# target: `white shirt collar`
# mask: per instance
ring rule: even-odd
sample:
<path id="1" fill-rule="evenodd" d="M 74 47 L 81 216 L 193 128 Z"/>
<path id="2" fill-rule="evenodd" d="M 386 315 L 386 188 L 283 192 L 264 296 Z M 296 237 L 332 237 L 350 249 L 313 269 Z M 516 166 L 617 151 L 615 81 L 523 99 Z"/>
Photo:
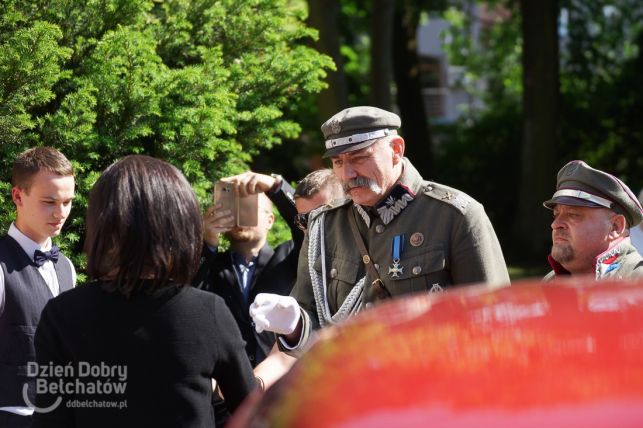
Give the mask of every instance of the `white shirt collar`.
<path id="1" fill-rule="evenodd" d="M 8 235 L 15 239 L 28 256 L 32 259 L 36 250 L 46 251 L 50 250 L 52 245 L 51 238 L 48 238 L 42 247 L 37 243 L 32 240 L 23 233 L 16 227 L 13 221 L 8 231 Z"/>

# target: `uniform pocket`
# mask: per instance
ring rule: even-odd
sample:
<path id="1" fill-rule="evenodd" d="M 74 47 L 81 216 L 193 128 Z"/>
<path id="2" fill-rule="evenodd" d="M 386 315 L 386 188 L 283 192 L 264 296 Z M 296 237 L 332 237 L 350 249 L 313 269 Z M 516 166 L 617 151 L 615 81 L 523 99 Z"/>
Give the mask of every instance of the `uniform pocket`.
<path id="1" fill-rule="evenodd" d="M 363 265 L 361 260 L 345 256 L 341 254 L 333 254 L 326 262 L 326 271 L 328 288 L 327 293 L 330 309 L 334 312 L 344 300 L 354 286 L 364 275 Z M 315 261 L 313 268 L 317 271 L 321 273 L 321 257 Z"/>
<path id="2" fill-rule="evenodd" d="M 403 271 L 399 272 L 395 278 L 387 266 L 386 270 L 388 279 L 392 280 L 392 284 L 390 292 L 394 295 L 406 294 L 434 289 L 441 289 L 451 284 L 450 273 L 445 270 L 447 265 L 445 251 L 441 248 L 433 248 L 422 253 L 413 255 L 408 257 L 403 257 L 399 264 Z"/>
<path id="3" fill-rule="evenodd" d="M 446 268 L 446 259 L 444 250 L 440 249 L 434 249 L 426 252 L 402 259 L 401 263 L 404 267 L 403 273 L 393 279 L 402 280 L 429 274 L 433 272 L 442 271 Z"/>

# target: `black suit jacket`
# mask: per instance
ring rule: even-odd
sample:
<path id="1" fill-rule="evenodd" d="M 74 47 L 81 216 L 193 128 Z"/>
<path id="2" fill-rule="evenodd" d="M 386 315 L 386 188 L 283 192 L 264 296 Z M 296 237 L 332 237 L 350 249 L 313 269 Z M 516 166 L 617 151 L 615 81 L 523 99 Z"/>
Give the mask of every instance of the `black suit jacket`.
<path id="1" fill-rule="evenodd" d="M 253 367 L 265 359 L 275 342 L 275 335 L 271 332 L 256 333 L 249 311 L 249 305 L 253 302 L 256 295 L 260 293 L 272 293 L 288 296 L 296 279 L 298 257 L 303 240 L 303 232 L 294 225 L 296 210 L 293 197 L 295 191 L 284 179 L 280 188 L 274 192 L 267 194 L 291 229 L 293 240 L 282 243 L 273 250 L 268 244 L 260 250 L 250 288 L 248 303 L 245 302 L 238 283 L 229 250 L 219 253 L 205 248 L 200 269 L 192 283 L 195 287 L 215 293 L 223 298 L 231 311 L 239 327 L 246 344 L 246 352 Z"/>

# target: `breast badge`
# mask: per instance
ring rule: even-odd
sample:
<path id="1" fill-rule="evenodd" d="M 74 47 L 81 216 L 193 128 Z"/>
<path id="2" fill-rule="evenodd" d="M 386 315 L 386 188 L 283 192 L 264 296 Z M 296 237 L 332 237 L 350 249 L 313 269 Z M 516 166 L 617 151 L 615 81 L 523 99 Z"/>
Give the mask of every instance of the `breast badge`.
<path id="1" fill-rule="evenodd" d="M 421 246 L 424 241 L 424 236 L 421 232 L 416 232 L 411 235 L 411 236 L 409 240 L 410 244 L 415 247 Z"/>

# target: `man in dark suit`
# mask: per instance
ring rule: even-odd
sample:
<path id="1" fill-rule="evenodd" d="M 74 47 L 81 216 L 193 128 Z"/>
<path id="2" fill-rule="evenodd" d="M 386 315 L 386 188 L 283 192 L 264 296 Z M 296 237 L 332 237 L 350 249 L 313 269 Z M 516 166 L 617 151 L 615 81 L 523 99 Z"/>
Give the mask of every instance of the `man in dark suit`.
<path id="1" fill-rule="evenodd" d="M 64 224 L 70 213 L 75 185 L 72 165 L 66 157 L 57 150 L 49 147 L 36 147 L 21 153 L 14 162 L 12 173 L 12 198 L 16 208 L 16 219 L 10 226 L 7 234 L 0 239 L 0 427 L 18 428 L 31 426 L 35 393 L 35 377 L 29 377 L 28 364 L 35 362 L 34 335 L 42 310 L 49 299 L 73 287 L 76 279 L 76 274 L 72 263 L 53 246 L 51 238 L 59 235 Z M 22 396 L 24 384 L 28 385 L 26 397 Z"/>
<path id="2" fill-rule="evenodd" d="M 288 295 L 294 282 L 299 250 L 303 241 L 303 233 L 293 224 L 296 213 L 294 202 L 294 189 L 282 178 L 249 172 L 243 174 L 225 179 L 235 185 L 240 195 L 259 194 L 257 227 L 235 227 L 232 213 L 216 204 L 205 212 L 204 219 L 204 238 L 206 246 L 201 267 L 193 283 L 196 287 L 219 294 L 226 302 L 232 312 L 246 342 L 246 352 L 253 367 L 266 357 L 275 342 L 274 334 L 257 334 L 248 312 L 249 305 L 257 293 L 267 290 L 277 294 Z M 267 244 L 267 236 L 275 220 L 272 210 L 273 202 L 290 227 L 293 239 L 279 245 L 274 249 Z M 223 232 L 230 242 L 230 248 L 224 252 L 218 252 L 219 236 Z"/>
<path id="3" fill-rule="evenodd" d="M 251 171 L 224 179 L 234 185 L 240 197 L 256 194 L 259 196 L 257 227 L 234 227 L 234 218 L 231 212 L 216 204 L 204 213 L 204 235 L 205 245 L 203 261 L 193 283 L 196 287 L 216 293 L 223 297 L 234 315 L 246 344 L 246 352 L 253 368 L 266 358 L 275 342 L 275 336 L 271 333 L 257 333 L 248 311 L 250 304 L 258 293 L 272 293 L 288 295 L 295 281 L 298 258 L 304 236 L 303 231 L 306 213 L 312 209 L 343 197 L 343 189 L 330 170 L 321 170 L 311 173 L 299 182 L 296 191 L 280 176 L 259 174 Z M 274 222 L 273 203 L 291 230 L 292 239 L 279 245 L 274 249 L 267 244 L 267 236 Z M 224 252 L 218 252 L 219 236 L 222 232 L 230 242 L 230 248 Z"/>
<path id="4" fill-rule="evenodd" d="M 281 176 L 260 174 L 250 171 L 224 180 L 234 185 L 240 197 L 257 194 L 259 198 L 258 222 L 256 227 L 234 227 L 234 217 L 230 211 L 216 204 L 204 212 L 204 234 L 205 246 L 202 265 L 193 282 L 193 286 L 219 294 L 226 302 L 234 316 L 246 343 L 246 352 L 253 368 L 265 359 L 275 343 L 275 335 L 270 332 L 257 333 L 248 308 L 258 293 L 272 293 L 288 296 L 296 278 L 298 258 L 304 236 L 305 215 L 309 210 L 343 197 L 343 189 L 330 170 L 319 170 L 310 174 L 299 183 L 296 192 Z M 274 222 L 273 203 L 290 228 L 293 239 L 279 245 L 274 249 L 267 244 L 267 236 Z M 218 252 L 219 236 L 222 232 L 230 242 L 230 248 L 224 252 Z M 220 406 L 215 406 L 218 421 L 224 422 Z"/>

